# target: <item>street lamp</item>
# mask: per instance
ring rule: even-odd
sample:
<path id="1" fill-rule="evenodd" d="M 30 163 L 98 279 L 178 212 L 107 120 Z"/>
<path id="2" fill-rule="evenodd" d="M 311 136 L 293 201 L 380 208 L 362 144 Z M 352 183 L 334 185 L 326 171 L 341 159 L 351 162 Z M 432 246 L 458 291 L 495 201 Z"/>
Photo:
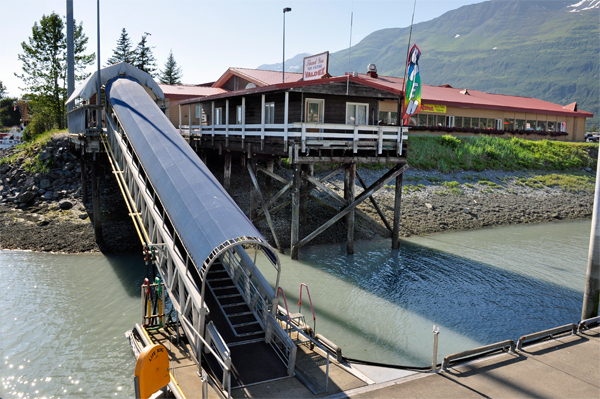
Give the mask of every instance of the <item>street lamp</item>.
<path id="1" fill-rule="evenodd" d="M 282 77 L 282 81 L 284 84 L 285 80 L 285 14 L 293 10 L 289 7 L 285 7 L 287 8 L 283 8 L 283 60 Z"/>

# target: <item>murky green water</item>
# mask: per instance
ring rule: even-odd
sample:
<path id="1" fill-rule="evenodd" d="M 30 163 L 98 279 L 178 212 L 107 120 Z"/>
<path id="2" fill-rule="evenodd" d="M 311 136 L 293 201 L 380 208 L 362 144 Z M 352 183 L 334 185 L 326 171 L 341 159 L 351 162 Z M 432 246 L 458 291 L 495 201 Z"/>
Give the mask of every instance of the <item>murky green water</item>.
<path id="1" fill-rule="evenodd" d="M 430 365 L 433 323 L 441 327 L 439 359 L 454 352 L 579 320 L 582 300 L 590 230 L 590 220 L 539 225 L 516 226 L 437 235 L 403 240 L 400 251 L 391 251 L 389 240 L 357 243 L 355 256 L 345 256 L 345 245 L 316 246 L 303 249 L 299 263 L 283 257 L 282 283 L 290 310 L 297 311 L 299 283 L 304 282 L 309 286 L 317 319 L 316 330 L 340 345 L 346 356 L 388 363 L 418 365 Z M 2 398 L 21 397 L 131 397 L 134 359 L 124 335 L 140 318 L 139 288 L 146 270 L 141 257 L 108 258 L 101 255 L 59 255 L 0 250 L 0 369 Z M 309 316 L 310 308 L 304 293 L 302 311 Z M 261 267 L 269 279 L 268 267 Z"/>

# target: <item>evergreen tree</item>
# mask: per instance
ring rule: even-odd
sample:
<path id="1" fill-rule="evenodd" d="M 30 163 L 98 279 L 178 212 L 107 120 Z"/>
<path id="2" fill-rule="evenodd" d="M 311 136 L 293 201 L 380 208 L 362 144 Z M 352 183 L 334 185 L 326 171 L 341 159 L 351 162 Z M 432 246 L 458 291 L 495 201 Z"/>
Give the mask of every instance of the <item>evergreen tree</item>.
<path id="1" fill-rule="evenodd" d="M 22 75 L 14 74 L 24 82 L 26 87 L 21 89 L 28 91 L 39 105 L 41 109 L 45 109 L 52 117 L 56 126 L 62 129 L 65 125 L 66 108 L 65 103 L 67 94 L 66 83 L 67 57 L 65 24 L 61 17 L 54 12 L 48 16 L 43 15 L 39 23 L 35 22 L 32 28 L 32 36 L 28 38 L 28 43 L 21 42 L 23 53 L 18 55 L 18 59 L 22 62 Z M 83 71 L 86 66 L 92 64 L 95 58 L 95 53 L 87 55 L 83 54 L 85 50 L 88 39 L 83 32 L 82 24 L 74 24 L 74 44 L 75 78 L 78 82 L 88 77 Z"/>
<path id="2" fill-rule="evenodd" d="M 5 97 L 6 92 L 6 88 L 3 84 L 1 80 L 0 83 L 0 100 Z"/>
<path id="3" fill-rule="evenodd" d="M 182 73 L 181 69 L 177 64 L 174 58 L 171 49 L 169 56 L 165 64 L 164 70 L 160 71 L 159 78 L 160 82 L 171 85 L 176 84 L 181 84 Z"/>
<path id="4" fill-rule="evenodd" d="M 147 72 L 154 78 L 156 69 L 156 61 L 152 53 L 152 49 L 147 45 L 147 37 L 151 34 L 146 32 L 142 36 L 141 40 L 138 44 L 135 50 L 135 60 L 134 65 L 141 70 Z"/>
<path id="5" fill-rule="evenodd" d="M 135 52 L 132 48 L 132 44 L 128 35 L 125 28 L 122 28 L 121 34 L 117 42 L 117 47 L 113 51 L 112 57 L 107 60 L 107 65 L 112 65 L 120 62 L 124 62 L 128 63 L 132 65 L 135 63 L 136 56 Z"/>

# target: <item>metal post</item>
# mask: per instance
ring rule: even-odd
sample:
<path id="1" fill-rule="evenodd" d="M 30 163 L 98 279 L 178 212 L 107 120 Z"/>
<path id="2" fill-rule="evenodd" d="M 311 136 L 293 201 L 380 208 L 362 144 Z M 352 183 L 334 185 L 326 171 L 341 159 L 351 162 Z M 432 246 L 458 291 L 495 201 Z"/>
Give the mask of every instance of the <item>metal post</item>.
<path id="1" fill-rule="evenodd" d="M 438 343 L 439 327 L 436 328 L 435 324 L 433 327 L 434 340 L 433 343 L 433 353 L 432 368 L 431 370 L 435 372 L 437 369 L 437 361 Z"/>
<path id="2" fill-rule="evenodd" d="M 230 189 L 231 173 L 232 158 L 230 153 L 226 153 L 224 157 L 225 161 L 224 168 L 224 182 L 223 187 L 224 185 L 225 190 L 229 192 Z"/>
<path id="3" fill-rule="evenodd" d="M 73 93 L 74 89 L 75 82 L 74 65 L 74 36 L 73 34 L 74 30 L 73 7 L 73 0 L 66 0 L 67 12 L 67 88 L 67 99 Z M 67 111 L 71 111 L 74 106 L 74 102 L 67 103 Z"/>
<path id="4" fill-rule="evenodd" d="M 600 224 L 598 220 L 600 216 L 600 184 L 599 180 L 600 170 L 600 160 L 597 164 L 593 213 L 592 218 L 590 241 L 584 297 L 582 309 L 582 320 L 598 316 L 599 311 L 600 291 Z"/>
<path id="5" fill-rule="evenodd" d="M 82 197 L 82 201 L 85 205 L 88 201 L 87 178 L 87 172 L 85 154 L 85 146 L 83 145 L 81 149 L 80 168 L 81 166 L 81 183 Z"/>
<path id="6" fill-rule="evenodd" d="M 101 101 L 101 72 L 100 49 L 100 0 L 97 0 L 97 105 L 99 106 L 97 110 L 97 128 L 101 130 L 101 107 L 100 109 Z"/>
<path id="7" fill-rule="evenodd" d="M 292 9 L 289 7 L 287 7 L 283 9 L 283 57 L 282 76 L 282 83 L 286 82 L 285 81 L 285 16 L 286 12 L 290 12 Z"/>

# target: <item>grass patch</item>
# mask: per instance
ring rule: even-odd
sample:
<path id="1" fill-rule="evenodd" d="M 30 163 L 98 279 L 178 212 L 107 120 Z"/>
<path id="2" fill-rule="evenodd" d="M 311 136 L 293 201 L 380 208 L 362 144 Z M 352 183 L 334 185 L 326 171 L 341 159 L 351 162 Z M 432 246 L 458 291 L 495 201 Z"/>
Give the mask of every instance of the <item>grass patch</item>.
<path id="1" fill-rule="evenodd" d="M 581 175 L 581 176 L 569 174 L 550 174 L 546 175 L 540 175 L 528 178 L 520 178 L 518 182 L 525 186 L 538 189 L 545 187 L 558 187 L 564 191 L 573 192 L 594 192 L 595 186 L 595 178 L 589 176 Z"/>
<path id="2" fill-rule="evenodd" d="M 477 183 L 481 185 L 486 185 L 490 187 L 490 188 L 494 188 L 498 189 L 503 187 L 501 186 L 496 183 L 489 180 L 481 180 Z"/>
<path id="3" fill-rule="evenodd" d="M 12 164 L 21 159 L 26 159 L 24 165 L 27 170 L 31 172 L 39 172 L 46 168 L 50 169 L 52 165 L 49 163 L 50 159 L 44 162 L 39 160 L 36 155 L 42 150 L 55 134 L 67 132 L 66 128 L 62 130 L 54 129 L 37 136 L 34 140 L 17 145 L 15 153 L 10 156 L 0 159 L 0 166 L 7 163 Z"/>
<path id="4" fill-rule="evenodd" d="M 420 191 L 422 190 L 422 185 L 403 185 L 403 191 L 408 193 Z"/>
<path id="5" fill-rule="evenodd" d="M 464 186 L 469 188 L 473 188 L 472 189 L 476 187 L 472 184 L 470 183 L 464 183 Z"/>
<path id="6" fill-rule="evenodd" d="M 461 184 L 457 181 L 449 181 L 442 183 L 445 186 L 449 188 L 458 188 L 460 185 Z"/>
<path id="7" fill-rule="evenodd" d="M 411 136 L 408 142 L 408 161 L 411 166 L 421 169 L 428 170 L 436 169 L 446 173 L 461 169 L 479 171 L 486 169 L 495 170 L 522 170 L 531 169 L 554 170 L 563 170 L 586 167 L 595 168 L 597 159 L 591 157 L 589 153 L 597 153 L 599 144 L 587 143 L 575 143 L 545 140 L 537 141 L 515 138 L 505 138 L 486 136 L 458 138 L 448 135 L 443 136 Z"/>

